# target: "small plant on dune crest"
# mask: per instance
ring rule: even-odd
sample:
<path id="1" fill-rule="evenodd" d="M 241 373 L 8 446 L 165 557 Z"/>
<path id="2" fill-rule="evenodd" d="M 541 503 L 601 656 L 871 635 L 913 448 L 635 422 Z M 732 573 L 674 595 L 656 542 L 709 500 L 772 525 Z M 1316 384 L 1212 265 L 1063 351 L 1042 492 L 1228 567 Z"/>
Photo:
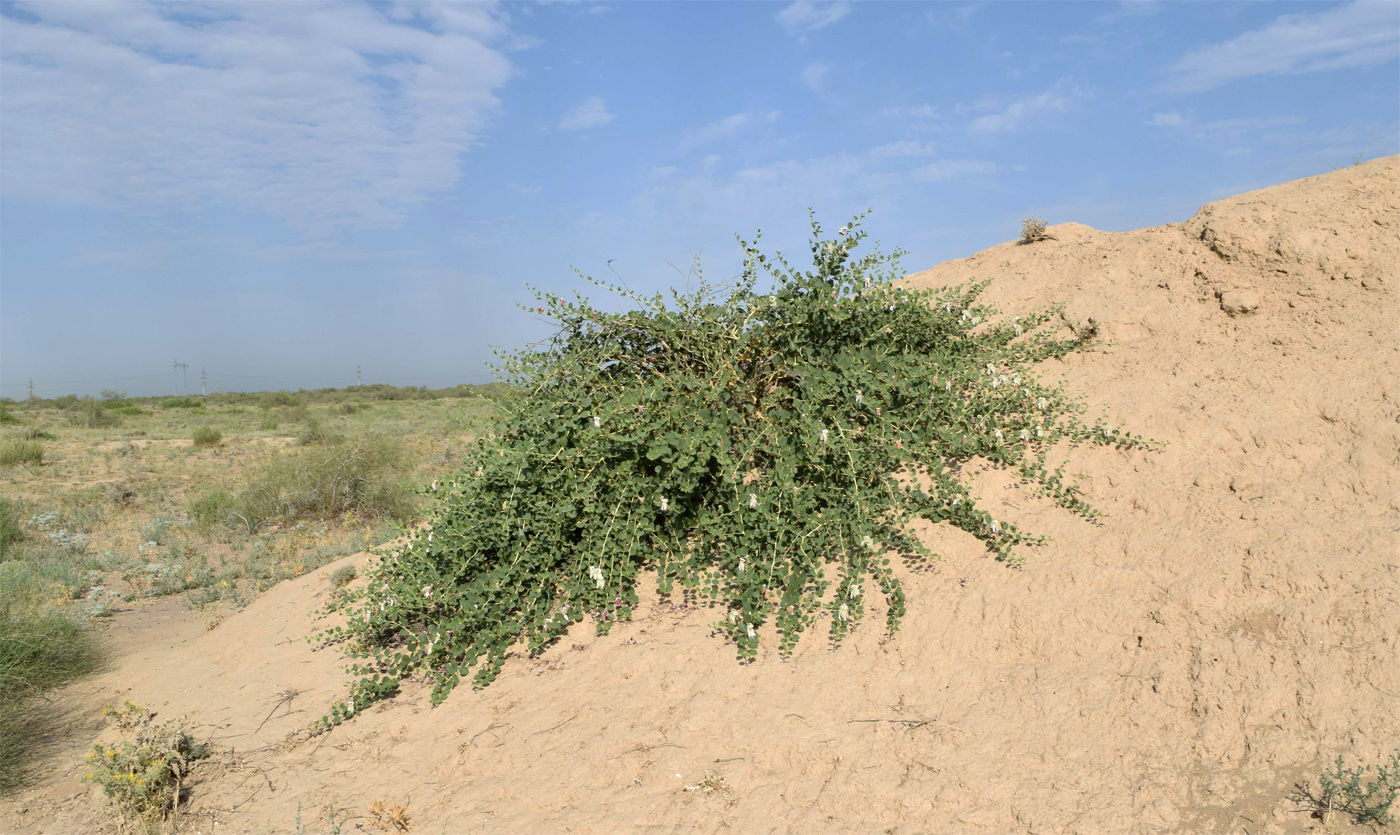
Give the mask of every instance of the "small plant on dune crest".
<path id="1" fill-rule="evenodd" d="M 218 445 L 222 440 L 222 435 L 219 430 L 209 426 L 202 426 L 195 429 L 192 436 L 194 446 L 199 447 L 213 447 Z"/>
<path id="2" fill-rule="evenodd" d="M 83 779 L 100 785 L 115 807 L 123 824 L 149 833 L 162 821 L 178 811 L 185 785 L 195 763 L 209 755 L 209 746 L 197 742 L 186 727 L 178 723 L 170 724 L 153 722 L 149 713 L 128 701 L 123 708 L 109 713 L 121 727 L 135 728 L 134 740 L 124 740 L 111 744 L 95 744 L 87 758 L 90 770 Z"/>
<path id="3" fill-rule="evenodd" d="M 411 813 L 407 807 L 397 804 L 390 804 L 380 798 L 371 802 L 368 807 L 369 814 L 372 819 L 371 824 L 382 831 L 391 833 L 408 832 L 411 827 Z"/>
<path id="4" fill-rule="evenodd" d="M 1031 217 L 1023 220 L 1020 244 L 1028 244 L 1054 238 L 1047 231 L 1047 223 L 1043 218 Z"/>
<path id="5" fill-rule="evenodd" d="M 596 281 L 638 306 L 618 314 L 546 293 L 532 310 L 559 323 L 559 333 L 542 348 L 504 356 L 504 372 L 519 394 L 504 403 L 500 433 L 479 439 L 455 478 L 428 491 L 437 503 L 428 527 L 363 571 L 367 581 L 330 605 L 348 616 L 345 626 L 321 634 L 361 657 L 350 696 L 322 721 L 327 727 L 395 691 L 401 678 L 420 674 L 433 684 L 432 701 L 438 703 L 467 675 L 480 687 L 493 681 L 514 644 L 538 652 L 587 618 L 601 635 L 633 613 L 642 572 L 653 572 L 661 594 L 703 595 L 724 608 L 717 628 L 735 644 L 741 661 L 755 658 L 764 624 L 775 624 L 784 656 L 820 618 L 828 619 L 830 640 L 840 642 L 873 608 L 893 632 L 905 613 L 905 594 L 886 557 L 896 554 L 915 564 L 935 557 L 909 529 L 914 518 L 948 523 L 980 539 L 1000 560 L 1017 565 L 1016 545 L 1039 540 L 978 506 L 964 467 L 975 457 L 1013 470 L 1062 507 L 1087 516 L 1097 515 L 1047 460 L 1056 443 L 1143 447 L 1149 442 L 1103 422 L 1084 424 L 1082 403 L 1036 377 L 1035 363 L 1083 349 L 1085 343 L 1053 336 L 1057 308 L 1005 320 L 978 299 L 986 283 L 922 292 L 894 285 L 899 254 L 852 256 L 863 237 L 858 221 L 827 240 L 813 221 L 812 270 L 800 271 L 744 242 L 744 273 L 731 287 L 649 297 Z M 771 293 L 756 289 L 764 272 L 774 280 Z"/>
<path id="6" fill-rule="evenodd" d="M 330 574 L 328 579 L 333 589 L 339 590 L 347 585 L 357 577 L 357 571 L 354 565 L 344 565 L 334 571 Z"/>
<path id="7" fill-rule="evenodd" d="M 1377 778 L 1361 784 L 1369 768 L 1363 765 L 1348 769 L 1344 756 L 1339 754 L 1331 768 L 1320 775 L 1320 796 L 1308 797 L 1318 808 L 1325 822 L 1335 810 L 1350 815 L 1357 824 L 1371 822 L 1385 827 L 1396 821 L 1390 810 L 1400 795 L 1400 748 L 1389 756 L 1387 763 L 1374 766 Z"/>

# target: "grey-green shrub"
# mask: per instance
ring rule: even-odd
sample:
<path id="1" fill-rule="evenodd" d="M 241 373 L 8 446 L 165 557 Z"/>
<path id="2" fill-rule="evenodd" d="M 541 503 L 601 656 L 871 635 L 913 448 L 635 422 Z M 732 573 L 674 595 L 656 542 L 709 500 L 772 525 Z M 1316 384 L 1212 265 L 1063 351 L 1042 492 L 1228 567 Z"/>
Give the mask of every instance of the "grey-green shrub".
<path id="1" fill-rule="evenodd" d="M 210 447 L 217 446 L 222 440 L 222 433 L 217 429 L 210 426 L 202 426 L 195 429 L 192 436 L 193 444 L 197 447 Z"/>

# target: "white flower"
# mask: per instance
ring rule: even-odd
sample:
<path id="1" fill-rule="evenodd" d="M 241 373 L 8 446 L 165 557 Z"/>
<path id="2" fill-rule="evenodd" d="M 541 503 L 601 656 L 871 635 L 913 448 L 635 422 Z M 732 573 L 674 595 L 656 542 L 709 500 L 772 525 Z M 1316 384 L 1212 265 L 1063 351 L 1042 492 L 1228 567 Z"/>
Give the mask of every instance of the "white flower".
<path id="1" fill-rule="evenodd" d="M 660 509 L 663 513 L 668 511 L 668 506 L 669 506 L 667 497 L 661 496 L 659 499 L 659 505 Z"/>
<path id="2" fill-rule="evenodd" d="M 355 711 L 355 705 L 353 699 L 346 702 L 347 712 L 348 710 L 349 715 L 353 715 Z"/>
<path id="3" fill-rule="evenodd" d="M 996 429 L 993 434 L 998 441 L 1003 441 L 1003 434 L 1000 429 Z"/>
<path id="4" fill-rule="evenodd" d="M 430 543 L 432 542 L 433 534 L 430 532 L 427 537 L 427 541 Z"/>
<path id="5" fill-rule="evenodd" d="M 1020 437 L 1023 441 L 1025 440 L 1029 440 L 1029 431 L 1024 429 L 1020 430 Z"/>
<path id="6" fill-rule="evenodd" d="M 995 375 L 995 369 L 993 365 L 989 363 L 985 369 L 985 373 L 989 375 Z"/>
<path id="7" fill-rule="evenodd" d="M 945 391 L 951 391 L 951 381 L 947 381 L 946 383 L 945 381 Z"/>
<path id="8" fill-rule="evenodd" d="M 601 567 L 593 566 L 588 569 L 588 576 L 593 579 L 597 588 L 602 589 L 605 584 L 605 579 Z"/>
<path id="9" fill-rule="evenodd" d="M 829 433 L 827 429 L 822 429 L 820 433 L 820 437 L 822 442 L 824 443 L 828 442 L 828 437 Z"/>
<path id="10" fill-rule="evenodd" d="M 1039 397 L 1036 404 L 1038 410 L 1044 411 L 1048 406 L 1048 400 L 1044 397 Z"/>
<path id="11" fill-rule="evenodd" d="M 961 503 L 961 497 L 955 496 L 952 501 L 951 504 L 952 507 L 958 507 Z"/>
<path id="12" fill-rule="evenodd" d="M 844 622 L 849 620 L 849 613 L 848 606 L 844 603 L 839 607 L 838 614 L 838 619 Z"/>
<path id="13" fill-rule="evenodd" d="M 870 536 L 867 535 L 862 537 L 861 543 L 867 550 L 876 551 L 876 545 L 874 541 Z"/>
<path id="14" fill-rule="evenodd" d="M 756 494 L 750 493 L 749 498 L 748 506 L 752 509 L 756 509 L 758 506 L 758 500 Z"/>
<path id="15" fill-rule="evenodd" d="M 1043 426 L 1037 425 L 1036 430 L 1036 434 L 1037 438 L 1043 438 L 1047 436 L 1043 428 Z"/>
<path id="16" fill-rule="evenodd" d="M 838 230 L 838 235 L 844 236 L 849 233 L 848 227 L 844 226 Z"/>
<path id="17" fill-rule="evenodd" d="M 857 390 L 855 397 L 855 403 L 858 405 L 862 403 L 863 396 L 861 391 Z"/>
<path id="18" fill-rule="evenodd" d="M 746 624 L 746 631 L 748 639 L 752 639 L 756 638 L 756 632 L 752 624 Z"/>
<path id="19" fill-rule="evenodd" d="M 861 593 L 861 586 L 858 584 L 852 584 L 848 593 L 849 598 L 856 599 L 860 597 Z"/>
<path id="20" fill-rule="evenodd" d="M 601 420 L 599 416 L 593 416 L 592 421 L 595 428 L 601 428 Z"/>
<path id="21" fill-rule="evenodd" d="M 437 483 L 435 479 L 431 484 L 431 491 L 436 491 L 437 489 Z"/>
<path id="22" fill-rule="evenodd" d="M 990 529 L 993 534 L 999 534 L 1001 529 L 1001 525 L 998 521 L 994 519 L 990 524 Z"/>
<path id="23" fill-rule="evenodd" d="M 1110 437 L 1112 433 L 1111 427 L 1105 426 L 1103 429 L 1103 435 L 1106 437 Z"/>
<path id="24" fill-rule="evenodd" d="M 741 558 L 738 564 L 737 571 L 741 574 L 745 572 L 746 566 L 746 558 Z"/>
<path id="25" fill-rule="evenodd" d="M 426 599 L 431 599 L 432 595 L 432 589 L 431 585 L 425 585 L 422 589 L 422 593 Z"/>

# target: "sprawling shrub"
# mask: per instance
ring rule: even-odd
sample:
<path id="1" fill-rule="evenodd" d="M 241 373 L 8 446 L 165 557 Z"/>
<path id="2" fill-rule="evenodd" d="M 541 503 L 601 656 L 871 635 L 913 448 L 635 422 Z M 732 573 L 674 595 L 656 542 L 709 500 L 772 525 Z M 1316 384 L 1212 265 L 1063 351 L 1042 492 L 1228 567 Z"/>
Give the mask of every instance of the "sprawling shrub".
<path id="1" fill-rule="evenodd" d="M 222 441 L 222 433 L 217 429 L 211 426 L 196 427 L 191 438 L 195 447 L 214 447 L 219 445 Z"/>
<path id="2" fill-rule="evenodd" d="M 846 227 L 828 241 L 814 222 L 813 269 L 801 272 L 745 243 L 745 272 L 728 291 L 646 297 L 596 281 L 636 303 L 637 308 L 609 314 L 585 302 L 543 293 L 534 312 L 553 318 L 560 330 L 543 348 L 504 356 L 504 370 L 519 395 L 504 402 L 500 434 L 479 440 L 453 482 L 433 485 L 439 498 L 430 527 L 368 570 L 368 582 L 336 603 L 349 622 L 325 637 L 344 640 L 363 657 L 349 703 L 334 709 L 330 722 L 394 690 L 402 676 L 422 673 L 434 682 L 437 702 L 474 668 L 477 686 L 491 682 L 516 641 L 536 652 L 588 617 L 600 633 L 633 614 L 641 572 L 653 570 L 662 595 L 679 585 L 722 604 L 724 630 L 745 659 L 755 656 L 761 627 L 772 621 L 783 654 L 822 616 L 836 642 L 873 610 L 894 630 L 905 610 L 904 593 L 887 557 L 898 554 L 915 561 L 934 557 L 909 530 L 914 517 L 949 523 L 979 538 L 1001 559 L 1013 564 L 1027 533 L 981 509 L 967 486 L 962 466 L 975 457 L 1015 470 L 1066 508 L 1089 516 L 1094 513 L 1046 462 L 1054 444 L 1089 442 L 1127 447 L 1146 443 L 1103 422 L 1085 424 L 1080 403 L 1036 378 L 1034 364 L 1082 346 L 1050 334 L 1051 309 L 1004 321 L 978 299 L 984 283 L 937 292 L 896 288 L 899 254 L 852 256 L 864 233 Z M 763 271 L 774 279 L 771 293 L 757 289 Z"/>

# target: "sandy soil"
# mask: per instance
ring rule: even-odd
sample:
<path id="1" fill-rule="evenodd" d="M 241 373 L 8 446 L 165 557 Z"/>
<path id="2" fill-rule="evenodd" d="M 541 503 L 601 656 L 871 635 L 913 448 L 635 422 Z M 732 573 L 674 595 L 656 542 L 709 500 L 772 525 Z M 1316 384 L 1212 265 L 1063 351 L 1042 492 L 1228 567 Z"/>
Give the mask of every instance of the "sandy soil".
<path id="1" fill-rule="evenodd" d="M 1054 241 L 1004 244 L 906 279 L 920 288 L 993 277 L 987 297 L 1012 314 L 1062 299 L 1074 327 L 1096 327 L 1109 345 L 1044 367 L 1114 421 L 1167 444 L 1154 452 L 1075 451 L 1071 465 L 1106 518 L 1094 525 L 1047 505 L 995 470 L 978 476 L 987 508 L 1051 539 L 1017 571 L 991 560 L 971 537 L 940 526 L 923 532 L 944 561 L 907 579 L 910 604 L 901 632 L 887 641 L 874 617 L 834 652 L 813 635 L 787 663 L 769 652 L 745 666 L 709 628 L 714 612 L 645 605 L 639 618 L 599 640 L 584 630 L 538 659 L 513 658 L 495 684 L 480 693 L 461 687 L 438 709 L 414 689 L 320 738 L 291 737 L 344 693 L 343 658 L 308 645 L 333 567 L 279 586 L 216 628 L 118 619 L 113 640 L 141 643 L 105 672 L 65 693 L 78 709 L 128 697 L 166 716 L 189 714 L 227 753 L 201 772 L 182 831 L 206 833 L 294 831 L 329 831 L 328 804 L 373 832 L 365 809 L 375 798 L 409 807 L 416 831 L 583 832 L 1295 832 L 1322 826 L 1291 794 L 1336 754 L 1375 763 L 1400 741 L 1400 460 L 1400 158 L 1393 157 L 1213 203 L 1185 223 L 1114 234 L 1071 223 L 1050 228 Z M 0 806 L 0 828 L 28 833 L 112 830 L 100 793 L 77 780 L 94 727 L 77 725 L 50 781 Z"/>

